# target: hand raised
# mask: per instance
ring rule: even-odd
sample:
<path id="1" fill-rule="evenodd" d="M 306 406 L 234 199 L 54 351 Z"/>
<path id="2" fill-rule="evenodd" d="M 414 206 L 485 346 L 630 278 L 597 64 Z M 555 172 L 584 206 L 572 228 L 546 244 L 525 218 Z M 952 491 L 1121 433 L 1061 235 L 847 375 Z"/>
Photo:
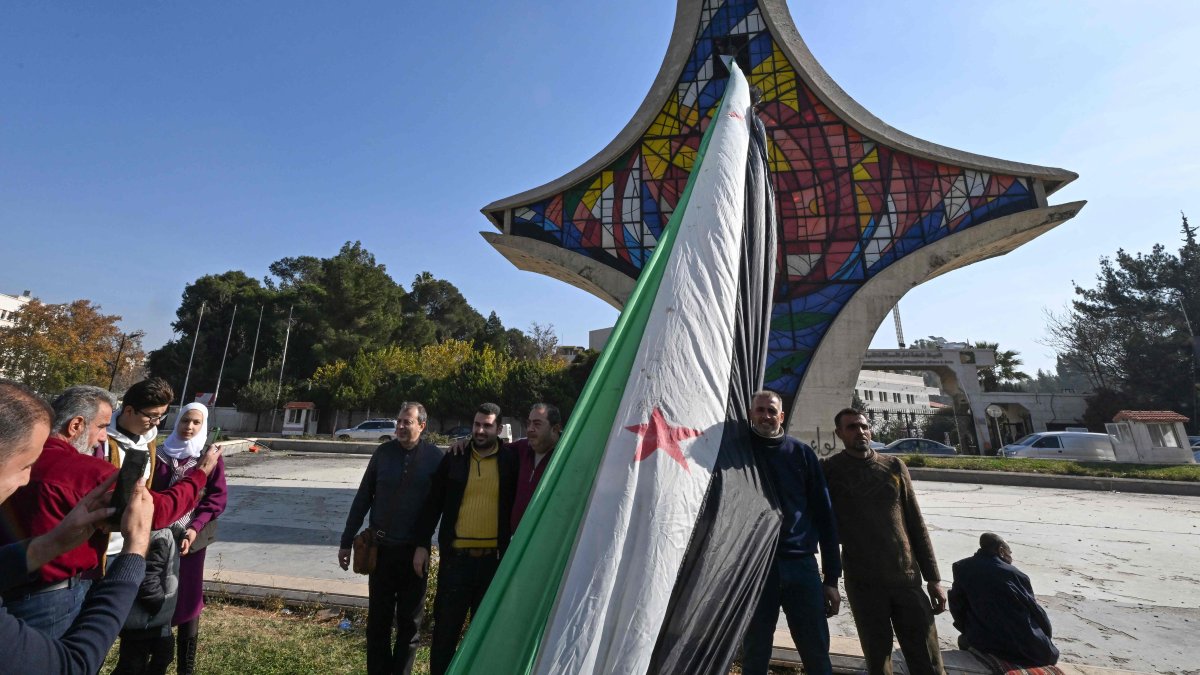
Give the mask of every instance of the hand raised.
<path id="1" fill-rule="evenodd" d="M 199 462 L 197 466 L 199 470 L 204 471 L 206 475 L 211 475 L 217 464 L 218 459 L 222 456 L 222 449 L 215 445 L 209 445 L 202 454 Z"/>
<path id="2" fill-rule="evenodd" d="M 132 492 L 121 523 L 121 529 L 124 539 L 123 553 L 133 553 L 144 557 L 148 551 L 154 507 L 149 491 L 144 484 L 139 482 Z"/>

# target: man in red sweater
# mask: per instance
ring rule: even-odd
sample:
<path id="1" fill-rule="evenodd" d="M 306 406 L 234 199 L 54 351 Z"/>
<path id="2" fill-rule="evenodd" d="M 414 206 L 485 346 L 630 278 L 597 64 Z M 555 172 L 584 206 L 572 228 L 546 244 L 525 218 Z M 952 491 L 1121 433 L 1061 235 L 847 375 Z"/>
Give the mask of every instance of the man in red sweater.
<path id="1" fill-rule="evenodd" d="M 83 497 L 117 470 L 111 463 L 91 456 L 92 447 L 105 442 L 115 400 L 110 393 L 98 387 L 78 386 L 68 389 L 53 402 L 55 418 L 41 455 L 33 466 L 29 484 L 17 490 L 3 506 L 4 529 L 0 534 L 0 544 L 7 544 L 43 534 L 52 530 Z M 87 542 L 45 564 L 24 583 L 2 594 L 7 611 L 51 637 L 61 637 L 76 617 L 93 580 L 101 577 L 101 564 L 109 544 L 108 532 L 97 532 Z M 218 453 L 207 453 L 202 457 L 199 469 L 165 492 L 150 492 L 154 506 L 153 529 L 167 526 L 194 508 L 209 474 L 216 463 Z"/>

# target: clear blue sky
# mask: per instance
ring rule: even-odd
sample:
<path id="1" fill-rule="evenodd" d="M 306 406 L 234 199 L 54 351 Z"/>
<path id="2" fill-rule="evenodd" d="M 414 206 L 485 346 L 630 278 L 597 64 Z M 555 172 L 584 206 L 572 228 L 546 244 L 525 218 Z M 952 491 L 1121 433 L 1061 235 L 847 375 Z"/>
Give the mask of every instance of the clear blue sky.
<path id="1" fill-rule="evenodd" d="M 586 344 L 588 329 L 610 326 L 617 314 L 604 303 L 560 282 L 516 270 L 476 234 L 491 227 L 477 210 L 489 202 L 547 182 L 578 166 L 610 141 L 640 104 L 662 61 L 674 16 L 675 0 L 467 2 L 50 3 L 15 0 L 0 9 L 0 292 L 29 290 L 48 303 L 88 298 L 146 332 L 148 349 L 165 342 L 184 285 L 204 274 L 239 269 L 261 278 L 270 262 L 288 255 L 330 256 L 347 240 L 361 240 L 405 287 L 423 269 L 453 282 L 482 313 L 495 310 L 508 327 L 553 322 L 563 344 Z M 1074 170 L 1082 177 L 1050 201 L 1089 200 L 1080 216 L 1010 255 L 957 271 L 912 291 L 900 302 L 907 336 L 996 341 L 1021 351 L 1031 371 L 1054 363 L 1044 339 L 1043 309 L 1060 310 L 1072 295 L 1072 279 L 1090 286 L 1101 255 L 1177 242 L 1180 210 L 1200 216 L 1195 38 L 1200 34 L 1200 5 L 1186 0 L 1133 4 L 1095 0 L 901 3 L 791 0 L 792 15 L 815 56 L 848 93 L 889 124 L 916 136 L 972 152 Z M 873 346 L 895 346 L 891 321 L 886 320 Z"/>

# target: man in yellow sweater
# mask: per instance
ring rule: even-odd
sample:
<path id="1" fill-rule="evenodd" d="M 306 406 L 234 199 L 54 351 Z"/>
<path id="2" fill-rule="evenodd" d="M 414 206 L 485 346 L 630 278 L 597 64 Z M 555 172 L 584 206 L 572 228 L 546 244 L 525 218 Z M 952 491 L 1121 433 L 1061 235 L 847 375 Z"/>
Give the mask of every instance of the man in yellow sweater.
<path id="1" fill-rule="evenodd" d="M 424 544 L 417 547 L 413 561 L 415 573 L 425 577 L 428 567 L 430 541 L 439 520 L 438 542 L 441 558 L 434 607 L 434 623 L 430 659 L 431 675 L 442 675 L 448 668 L 468 614 L 476 612 L 511 538 L 510 518 L 517 486 L 517 456 L 498 438 L 501 409 L 495 403 L 484 403 L 476 410 L 470 452 L 445 455 L 433 477 L 431 488 L 417 526 L 418 540 Z"/>

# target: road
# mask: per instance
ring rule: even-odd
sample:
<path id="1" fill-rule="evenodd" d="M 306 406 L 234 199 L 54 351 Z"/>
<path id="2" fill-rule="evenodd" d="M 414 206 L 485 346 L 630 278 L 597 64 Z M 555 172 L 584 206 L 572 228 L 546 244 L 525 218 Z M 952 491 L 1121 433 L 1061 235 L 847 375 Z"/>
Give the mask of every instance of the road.
<path id="1" fill-rule="evenodd" d="M 952 562 L 974 553 L 980 532 L 995 531 L 1011 543 L 1016 565 L 1030 575 L 1035 590 L 1053 620 L 1056 642 L 1068 662 L 1148 672 L 1200 674 L 1200 498 L 925 482 L 915 484 L 944 576 L 948 579 Z M 220 520 L 219 541 L 209 549 L 207 577 L 227 581 L 365 596 L 367 578 L 342 571 L 336 564 L 336 551 L 345 516 L 367 462 L 366 456 L 289 453 L 242 454 L 226 459 L 230 494 L 228 511 Z M 831 634 L 853 637 L 856 633 L 846 605 L 832 623 Z M 947 613 L 937 620 L 943 648 L 952 649 L 957 636 Z"/>

